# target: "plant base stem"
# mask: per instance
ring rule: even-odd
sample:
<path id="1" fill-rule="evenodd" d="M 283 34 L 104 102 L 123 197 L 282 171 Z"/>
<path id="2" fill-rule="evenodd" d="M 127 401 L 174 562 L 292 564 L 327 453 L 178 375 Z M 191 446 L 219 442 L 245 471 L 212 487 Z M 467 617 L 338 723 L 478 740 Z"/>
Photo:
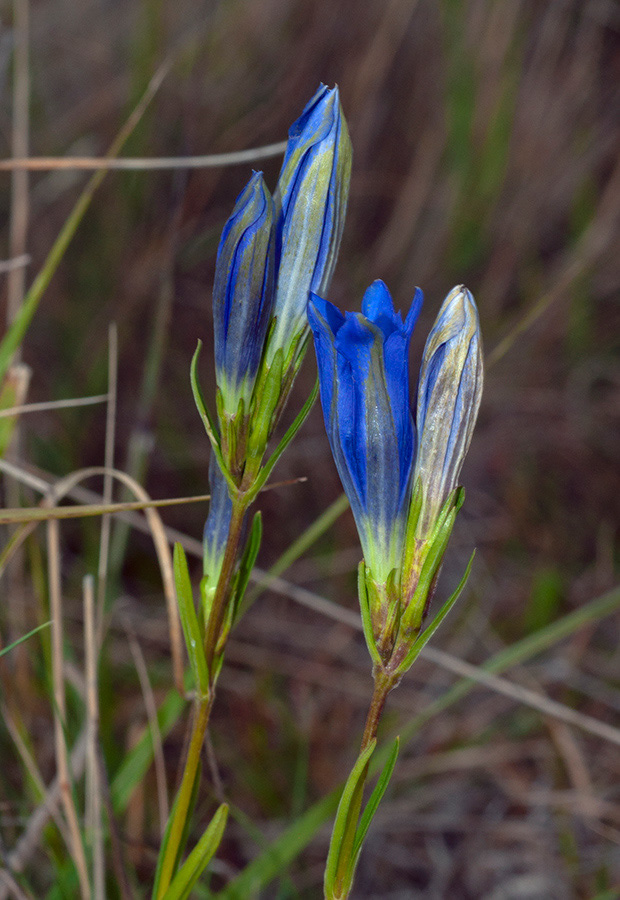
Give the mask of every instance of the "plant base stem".
<path id="1" fill-rule="evenodd" d="M 361 746 L 361 753 L 365 750 L 373 739 L 376 737 L 379 721 L 389 693 L 395 685 L 394 680 L 384 672 L 376 669 L 374 674 L 375 684 L 373 694 L 368 712 L 363 736 Z"/>
<path id="2" fill-rule="evenodd" d="M 173 817 L 160 874 L 156 900 L 160 900 L 165 894 L 172 879 L 186 821 L 188 815 L 195 783 L 199 767 L 201 753 L 213 701 L 213 692 L 209 698 L 196 700 L 189 746 L 181 783 L 173 812 Z"/>

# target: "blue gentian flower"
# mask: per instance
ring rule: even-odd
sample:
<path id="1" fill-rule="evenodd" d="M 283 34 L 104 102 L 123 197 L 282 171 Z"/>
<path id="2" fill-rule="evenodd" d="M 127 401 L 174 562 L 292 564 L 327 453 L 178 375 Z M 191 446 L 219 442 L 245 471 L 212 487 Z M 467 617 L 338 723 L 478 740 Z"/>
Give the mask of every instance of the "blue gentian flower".
<path id="1" fill-rule="evenodd" d="M 294 353 L 307 329 L 306 310 L 310 290 L 323 296 L 329 287 L 338 254 L 346 211 L 351 168 L 352 150 L 346 122 L 342 111 L 337 87 L 330 89 L 322 85 L 289 131 L 289 138 L 275 195 L 278 268 L 274 309 L 275 325 L 267 350 L 267 362 L 271 362 L 278 349 L 283 348 L 285 366 L 289 364 L 289 354 Z"/>
<path id="2" fill-rule="evenodd" d="M 402 608 L 410 606 L 418 628 L 429 598 L 418 596 L 417 587 L 427 558 L 433 560 L 434 575 L 424 583 L 434 583 L 459 503 L 454 492 L 478 412 L 482 387 L 482 354 L 478 316 L 472 296 L 462 285 L 449 292 L 426 343 L 420 374 L 416 422 L 414 426 L 410 402 L 408 360 L 410 338 L 421 306 L 422 295 L 418 288 L 404 323 L 394 308 L 386 285 L 376 280 L 363 297 L 362 313 L 345 313 L 313 294 L 308 307 L 308 318 L 314 335 L 324 416 L 332 452 L 355 517 L 363 551 L 371 599 L 371 614 L 378 644 L 389 649 Z"/>
<path id="3" fill-rule="evenodd" d="M 409 368 L 408 359 L 410 339 L 422 304 L 422 293 L 418 288 L 405 322 L 395 310 L 389 292 L 383 281 L 375 281 L 364 294 L 361 313 L 342 313 L 330 303 L 313 294 L 308 307 L 308 319 L 314 335 L 325 424 L 335 461 L 354 514 L 366 562 L 377 582 L 385 583 L 391 571 L 400 565 L 409 506 L 416 438 L 409 400 Z"/>
<path id="4" fill-rule="evenodd" d="M 231 416 L 237 415 L 239 400 L 243 399 L 246 413 L 249 405 L 273 308 L 274 294 L 274 263 L 275 243 L 273 202 L 260 172 L 255 172 L 247 185 L 238 197 L 232 214 L 224 228 L 218 249 L 213 296 L 216 378 L 226 413 Z"/>
<path id="5" fill-rule="evenodd" d="M 417 406 L 417 426 L 419 438 L 419 448 L 416 460 L 414 479 L 419 479 L 422 487 L 422 505 L 416 529 L 417 536 L 428 536 L 441 508 L 456 485 L 471 438 L 481 399 L 483 379 L 483 368 L 479 321 L 476 305 L 470 292 L 463 286 L 457 286 L 447 295 L 425 345 L 420 375 Z"/>

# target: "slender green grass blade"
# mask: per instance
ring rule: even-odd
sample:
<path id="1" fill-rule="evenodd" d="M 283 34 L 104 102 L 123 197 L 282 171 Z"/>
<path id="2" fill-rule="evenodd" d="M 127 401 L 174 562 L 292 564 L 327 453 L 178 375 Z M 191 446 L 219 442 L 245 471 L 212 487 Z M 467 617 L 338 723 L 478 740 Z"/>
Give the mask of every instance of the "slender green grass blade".
<path id="1" fill-rule="evenodd" d="M 286 870 L 291 863 L 310 842 L 319 830 L 335 812 L 343 789 L 339 786 L 327 796 L 314 805 L 302 816 L 282 833 L 269 847 L 257 857 L 225 888 L 216 895 L 219 900 L 245 900 L 257 896 L 258 892 Z"/>
<path id="2" fill-rule="evenodd" d="M 265 575 L 249 592 L 243 604 L 244 613 L 268 586 L 270 578 L 278 577 L 284 572 L 298 559 L 305 554 L 310 547 L 326 532 L 349 507 L 347 495 L 343 493 L 285 550 L 285 551 L 267 571 Z"/>
<path id="3" fill-rule="evenodd" d="M 31 631 L 19 638 L 6 647 L 0 650 L 0 659 L 5 654 L 9 652 L 20 644 L 27 640 L 32 636 L 43 629 L 50 626 L 51 622 L 47 621 L 31 630 Z"/>
<path id="4" fill-rule="evenodd" d="M 40 271 L 25 296 L 22 304 L 0 344 L 0 382 L 4 379 L 14 354 L 21 343 L 38 306 L 44 292 L 50 282 L 90 204 L 93 196 L 106 174 L 107 169 L 100 169 L 92 175 L 57 237 Z M 139 102 L 112 144 L 107 155 L 109 159 L 116 156 L 136 126 L 162 82 L 166 70 L 160 69 L 152 78 Z"/>

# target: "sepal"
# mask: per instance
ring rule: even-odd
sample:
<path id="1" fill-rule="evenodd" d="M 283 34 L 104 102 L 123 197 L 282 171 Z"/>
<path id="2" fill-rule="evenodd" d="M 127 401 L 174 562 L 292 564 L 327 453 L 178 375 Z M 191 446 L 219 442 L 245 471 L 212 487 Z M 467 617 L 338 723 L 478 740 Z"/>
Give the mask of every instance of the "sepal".
<path id="1" fill-rule="evenodd" d="M 371 569 L 365 565 L 365 590 L 374 640 L 376 648 L 383 665 L 388 662 L 392 651 L 399 626 L 401 611 L 399 572 L 396 568 L 390 571 L 385 582 L 376 582 Z"/>
<path id="2" fill-rule="evenodd" d="M 198 378 L 197 369 L 198 360 L 203 343 L 199 340 L 191 362 L 190 371 L 190 378 L 195 404 L 200 415 L 215 456 L 222 472 L 230 488 L 234 491 L 236 487 L 224 460 L 216 425 L 205 401 L 203 396 Z"/>
<path id="3" fill-rule="evenodd" d="M 450 597 L 444 604 L 441 609 L 423 633 L 419 635 L 396 670 L 399 678 L 409 669 L 424 647 L 449 613 L 461 594 L 468 580 L 475 555 L 475 549 L 472 553 L 464 574 L 456 589 Z"/>
<path id="4" fill-rule="evenodd" d="M 408 580 L 403 586 L 403 602 L 405 607 L 401 619 L 401 636 L 416 635 L 421 628 L 426 611 L 429 606 L 458 511 L 464 501 L 464 490 L 460 486 L 451 493 L 440 511 L 428 540 L 423 540 L 415 536 L 415 525 L 406 532 L 411 543 L 407 543 L 404 570 Z M 415 517 L 416 508 L 412 503 L 412 508 Z"/>
<path id="5" fill-rule="evenodd" d="M 382 666 L 382 660 L 376 644 L 370 607 L 369 593 L 367 589 L 367 572 L 364 560 L 361 560 L 358 566 L 358 592 L 362 622 L 366 643 L 374 665 L 378 666 Z"/>
<path id="6" fill-rule="evenodd" d="M 255 396 L 251 417 L 250 435 L 248 440 L 246 456 L 246 473 L 255 477 L 258 472 L 271 433 L 275 411 L 278 405 L 281 393 L 283 357 L 283 353 L 280 349 L 275 355 L 271 363 L 264 366 Z"/>
<path id="7" fill-rule="evenodd" d="M 282 454 L 296 435 L 308 416 L 315 402 L 318 395 L 318 380 L 312 390 L 304 405 L 292 423 L 287 430 L 271 456 L 261 469 L 256 479 L 248 492 L 249 499 L 253 501 L 267 481 Z"/>

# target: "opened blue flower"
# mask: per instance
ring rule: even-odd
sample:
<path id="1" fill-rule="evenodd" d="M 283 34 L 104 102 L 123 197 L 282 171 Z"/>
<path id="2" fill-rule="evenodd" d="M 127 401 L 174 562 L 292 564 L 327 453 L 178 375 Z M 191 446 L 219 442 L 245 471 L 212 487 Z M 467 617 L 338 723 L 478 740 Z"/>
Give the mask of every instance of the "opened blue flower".
<path id="1" fill-rule="evenodd" d="M 410 340 L 423 297 L 418 288 L 404 324 L 383 282 L 377 280 L 365 293 L 361 313 L 341 313 L 335 306 L 313 294 L 308 306 L 308 317 L 314 336 L 324 417 L 334 459 L 356 521 L 365 560 L 360 566 L 360 601 L 364 633 L 375 665 L 395 684 L 412 662 L 421 645 L 416 643 L 435 588 L 442 561 L 463 495 L 455 488 L 480 405 L 482 386 L 482 354 L 478 316 L 472 295 L 462 286 L 453 289 L 444 302 L 427 341 L 422 360 L 415 427 L 410 406 L 408 356 Z"/>
<path id="2" fill-rule="evenodd" d="M 417 409 L 417 426 L 419 438 L 419 448 L 416 461 L 414 479 L 420 479 L 422 491 L 422 505 L 416 529 L 417 536 L 428 536 L 442 506 L 456 485 L 471 438 L 481 399 L 483 376 L 482 350 L 477 309 L 471 293 L 463 286 L 457 286 L 447 295 L 425 345 L 419 381 Z"/>
<path id="3" fill-rule="evenodd" d="M 233 212 L 224 228 L 218 249 L 213 296 L 216 378 L 222 397 L 224 410 L 232 417 L 237 413 L 240 399 L 244 401 L 246 413 L 249 405 L 272 312 L 274 297 L 274 261 L 275 245 L 273 201 L 263 181 L 262 173 L 256 172 L 237 199 Z"/>
<path id="4" fill-rule="evenodd" d="M 422 293 L 418 288 L 404 323 L 399 312 L 395 312 L 390 294 L 383 281 L 375 281 L 364 294 L 361 313 L 342 313 L 330 303 L 313 294 L 308 307 L 308 318 L 314 337 L 318 364 L 322 403 L 328 436 L 336 464 L 355 517 L 366 562 L 377 582 L 386 582 L 391 571 L 400 565 L 410 497 L 412 468 L 415 457 L 415 429 L 410 409 L 408 356 L 410 340 L 422 303 Z"/>
<path id="5" fill-rule="evenodd" d="M 342 111 L 337 87 L 330 89 L 322 85 L 289 131 L 289 139 L 274 199 L 277 211 L 277 246 L 278 266 L 274 312 L 276 322 L 267 352 L 269 363 L 278 349 L 282 348 L 286 365 L 291 349 L 295 350 L 307 328 L 306 309 L 310 290 L 323 295 L 329 287 L 338 254 L 346 211 L 351 169 L 352 149 L 345 118 Z"/>

